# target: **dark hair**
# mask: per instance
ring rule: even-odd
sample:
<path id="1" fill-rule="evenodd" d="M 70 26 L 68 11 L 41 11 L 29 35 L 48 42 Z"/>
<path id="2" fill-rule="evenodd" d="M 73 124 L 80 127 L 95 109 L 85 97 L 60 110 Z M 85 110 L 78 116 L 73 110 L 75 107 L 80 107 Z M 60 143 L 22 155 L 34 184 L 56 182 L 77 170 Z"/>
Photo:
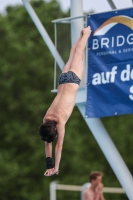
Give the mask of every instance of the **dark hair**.
<path id="1" fill-rule="evenodd" d="M 103 173 L 98 171 L 94 171 L 92 172 L 91 172 L 89 176 L 90 182 L 93 180 L 97 180 L 95 179 L 99 176 L 103 176 Z"/>
<path id="2" fill-rule="evenodd" d="M 49 143 L 50 143 L 54 140 L 57 135 L 56 124 L 58 124 L 54 121 L 52 120 L 48 120 L 44 122 L 39 128 L 39 133 L 41 137 L 41 139 L 48 142 Z"/>

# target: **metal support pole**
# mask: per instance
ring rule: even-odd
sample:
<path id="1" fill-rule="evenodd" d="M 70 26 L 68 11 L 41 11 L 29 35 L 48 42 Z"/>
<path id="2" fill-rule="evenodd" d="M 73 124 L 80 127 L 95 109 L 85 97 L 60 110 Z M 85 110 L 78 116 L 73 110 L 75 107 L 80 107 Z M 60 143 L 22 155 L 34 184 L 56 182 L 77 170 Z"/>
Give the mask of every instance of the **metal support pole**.
<path id="1" fill-rule="evenodd" d="M 81 19 L 75 19 L 71 20 L 71 45 L 73 45 L 79 38 L 81 30 L 84 28 L 84 18 L 79 18 Z M 71 0 L 71 7 L 70 5 L 71 10 L 70 11 L 71 17 L 83 16 L 83 5 L 82 0 Z M 84 85 L 86 83 L 87 77 L 86 68 L 85 68 L 82 80 L 80 85 Z M 85 55 L 84 57 L 84 66 L 85 64 Z"/>
<path id="2" fill-rule="evenodd" d="M 112 0 L 107 0 L 109 4 L 112 9 L 117 9 L 115 5 Z"/>
<path id="3" fill-rule="evenodd" d="M 125 191 L 127 195 L 130 200 L 133 200 L 133 180 L 132 176 L 122 158 L 115 146 L 109 135 L 100 120 L 101 119 L 88 118 L 84 118 L 86 122 L 93 134 L 96 140 L 104 154 L 109 163 L 118 179 Z M 83 117 L 84 117 L 85 111 L 85 104 L 79 104 L 78 107 Z"/>
<path id="4" fill-rule="evenodd" d="M 56 200 L 56 188 L 57 182 L 53 181 L 55 182 L 51 182 L 50 185 L 50 200 Z"/>
<path id="5" fill-rule="evenodd" d="M 76 20 L 72 20 L 71 23 L 71 44 L 73 45 L 78 39 L 80 35 L 80 33 L 84 26 L 82 17 L 81 19 Z M 70 11 L 71 17 L 83 16 L 83 7 L 82 0 L 71 0 L 71 9 Z"/>
<path id="6" fill-rule="evenodd" d="M 30 16 L 38 30 L 41 35 L 43 39 L 47 45 L 50 51 L 58 64 L 61 70 L 62 70 L 65 64 L 64 63 L 58 52 L 55 47 L 52 41 L 46 31 L 38 17 L 30 4 L 27 0 L 22 0 L 25 7 Z"/>

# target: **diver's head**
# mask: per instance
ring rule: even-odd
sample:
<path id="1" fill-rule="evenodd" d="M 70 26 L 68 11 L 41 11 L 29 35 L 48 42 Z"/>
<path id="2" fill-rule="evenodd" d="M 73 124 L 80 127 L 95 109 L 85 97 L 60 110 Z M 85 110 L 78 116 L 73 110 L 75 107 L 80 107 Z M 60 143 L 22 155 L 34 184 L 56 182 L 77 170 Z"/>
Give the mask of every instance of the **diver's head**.
<path id="1" fill-rule="evenodd" d="M 39 133 L 41 137 L 41 139 L 48 142 L 49 143 L 53 142 L 53 140 L 57 137 L 57 133 L 56 124 L 58 124 L 54 121 L 52 120 L 48 120 L 44 122 L 39 128 Z"/>

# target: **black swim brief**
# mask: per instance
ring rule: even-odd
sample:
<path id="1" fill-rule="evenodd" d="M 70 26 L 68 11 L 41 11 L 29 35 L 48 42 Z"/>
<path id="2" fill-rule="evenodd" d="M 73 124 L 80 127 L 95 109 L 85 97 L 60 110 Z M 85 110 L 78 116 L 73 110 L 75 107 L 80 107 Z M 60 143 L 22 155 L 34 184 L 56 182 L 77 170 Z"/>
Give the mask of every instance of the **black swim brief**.
<path id="1" fill-rule="evenodd" d="M 69 72 L 61 73 L 59 77 L 59 82 L 58 83 L 59 85 L 69 83 L 74 83 L 79 85 L 81 81 L 76 74 L 72 71 L 67 71 Z"/>

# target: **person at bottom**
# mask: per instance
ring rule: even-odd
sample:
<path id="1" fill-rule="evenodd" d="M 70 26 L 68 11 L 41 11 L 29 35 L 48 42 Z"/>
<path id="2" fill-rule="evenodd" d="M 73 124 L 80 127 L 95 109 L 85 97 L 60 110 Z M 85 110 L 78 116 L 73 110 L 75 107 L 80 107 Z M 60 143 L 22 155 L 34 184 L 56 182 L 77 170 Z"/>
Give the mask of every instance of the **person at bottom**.
<path id="1" fill-rule="evenodd" d="M 58 174 L 60 161 L 61 157 L 63 143 L 65 131 L 65 125 L 73 110 L 75 103 L 76 94 L 78 90 L 80 82 L 81 81 L 84 70 L 84 65 L 83 60 L 84 50 L 86 46 L 89 37 L 91 33 L 91 31 L 90 27 L 89 27 L 82 29 L 79 39 L 71 49 L 69 59 L 59 77 L 58 93 L 57 94 L 51 105 L 47 111 L 43 119 L 43 123 L 40 127 L 39 129 L 39 133 L 41 137 L 45 142 L 46 164 L 47 171 L 43 174 L 46 176 L 50 176 L 56 174 Z M 57 140 L 55 148 L 55 166 L 53 166 L 52 159 L 52 144 L 53 140 L 57 137 Z"/>
<path id="2" fill-rule="evenodd" d="M 83 193 L 83 200 L 105 200 L 105 199 L 103 195 L 103 186 L 104 188 L 102 181 L 103 173 L 96 171 L 92 172 L 91 173 L 89 176 L 90 181 L 91 185 L 89 188 L 85 189 L 85 191 Z"/>

